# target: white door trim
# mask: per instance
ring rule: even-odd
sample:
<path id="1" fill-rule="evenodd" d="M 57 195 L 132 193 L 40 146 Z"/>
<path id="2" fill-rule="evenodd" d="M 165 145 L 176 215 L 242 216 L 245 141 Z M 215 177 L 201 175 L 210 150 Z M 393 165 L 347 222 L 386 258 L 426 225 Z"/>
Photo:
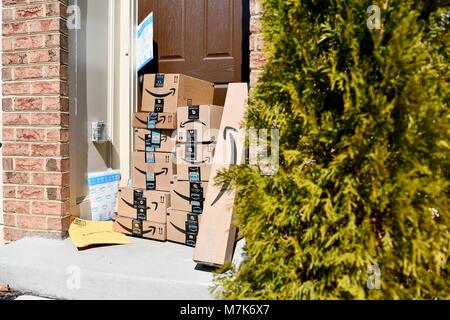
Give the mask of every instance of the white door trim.
<path id="1" fill-rule="evenodd" d="M 120 169 L 124 180 L 128 180 L 130 177 L 131 166 L 132 138 L 132 115 L 135 110 L 137 93 L 137 79 L 135 67 L 135 36 L 134 38 L 137 21 L 137 0 L 118 0 L 115 2 L 119 7 L 120 16 L 118 25 L 120 38 L 119 43 L 119 59 L 117 61 L 119 65 L 119 71 L 116 80 L 119 95 L 115 110 L 115 114 L 119 121 L 119 127 L 117 140 L 119 144 Z"/>

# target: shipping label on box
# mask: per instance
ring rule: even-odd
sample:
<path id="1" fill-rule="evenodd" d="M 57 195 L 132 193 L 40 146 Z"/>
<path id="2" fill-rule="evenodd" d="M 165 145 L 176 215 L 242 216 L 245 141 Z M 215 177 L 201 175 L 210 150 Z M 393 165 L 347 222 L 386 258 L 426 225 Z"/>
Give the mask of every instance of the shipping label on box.
<path id="1" fill-rule="evenodd" d="M 148 130 L 157 129 L 162 129 L 173 130 L 177 128 L 177 118 L 176 113 L 146 113 L 140 112 L 134 114 L 133 119 L 133 128 L 140 129 L 150 129 Z"/>
<path id="2" fill-rule="evenodd" d="M 119 190 L 117 209 L 117 214 L 121 216 L 139 220 L 156 222 L 162 224 L 166 224 L 166 216 L 167 210 L 170 205 L 170 192 L 147 191 L 140 189 L 125 188 Z"/>
<path id="3" fill-rule="evenodd" d="M 175 135 L 172 130 L 163 130 L 155 129 L 151 130 L 147 129 L 134 129 L 134 145 L 135 151 L 144 152 L 175 152 L 176 140 Z"/>
<path id="4" fill-rule="evenodd" d="M 178 108 L 177 115 L 178 130 L 177 133 L 177 141 L 181 143 L 193 142 L 216 142 L 222 116 L 223 112 L 223 107 L 210 105 L 195 105 L 191 106 L 183 107 Z"/>
<path id="5" fill-rule="evenodd" d="M 132 185 L 134 188 L 138 188 L 150 191 L 170 191 L 171 187 L 171 182 L 176 171 L 174 156 L 170 153 L 153 153 L 150 159 L 148 153 L 140 152 L 134 152 L 132 156 Z"/>
<path id="6" fill-rule="evenodd" d="M 183 181 L 175 180 L 172 186 L 171 195 L 171 205 L 172 209 L 182 211 L 191 212 L 196 214 L 200 214 L 203 212 L 205 197 L 208 187 L 208 183 L 204 182 L 199 183 L 195 183 L 187 181 Z"/>
<path id="7" fill-rule="evenodd" d="M 197 240 L 197 236 L 199 228 L 201 221 L 201 215 L 170 209 L 167 218 L 167 240 L 177 243 L 184 244 L 188 246 L 195 247 Z"/>
<path id="8" fill-rule="evenodd" d="M 212 104 L 214 99 L 214 87 L 212 83 L 190 77 L 180 74 L 149 74 L 144 76 L 144 83 L 142 97 L 142 104 L 141 109 L 146 112 L 165 113 L 176 113 L 179 106 L 186 106 L 190 104 Z"/>
<path id="9" fill-rule="evenodd" d="M 178 144 L 176 149 L 177 151 L 176 155 L 177 165 L 177 179 L 181 181 L 200 182 L 209 180 L 211 167 L 214 157 L 214 151 L 217 144 L 211 143 L 198 143 L 194 142 L 192 143 Z"/>
<path id="10" fill-rule="evenodd" d="M 161 241 L 167 241 L 167 231 L 166 224 L 160 224 L 155 222 L 147 221 L 142 221 L 125 217 L 122 217 L 117 215 L 114 220 L 113 227 L 114 231 L 122 233 L 130 236 Z"/>

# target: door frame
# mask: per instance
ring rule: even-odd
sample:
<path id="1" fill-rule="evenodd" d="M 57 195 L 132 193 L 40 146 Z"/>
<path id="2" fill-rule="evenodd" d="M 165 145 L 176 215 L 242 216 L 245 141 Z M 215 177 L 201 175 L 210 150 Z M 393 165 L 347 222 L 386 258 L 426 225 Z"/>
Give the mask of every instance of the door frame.
<path id="1" fill-rule="evenodd" d="M 115 127 L 119 130 L 113 130 L 111 137 L 113 142 L 119 150 L 118 155 L 119 158 L 114 161 L 121 170 L 122 177 L 122 181 L 126 182 L 130 179 L 131 165 L 132 141 L 132 129 L 131 122 L 137 99 L 137 78 L 135 64 L 135 44 L 134 37 L 137 24 L 137 0 L 115 0 L 115 5 L 116 19 L 119 19 L 115 25 L 117 27 L 116 38 L 119 44 L 114 48 L 118 56 L 114 58 L 115 66 L 114 82 L 118 90 L 114 93 L 114 114 L 116 115 L 114 121 Z"/>
<path id="2" fill-rule="evenodd" d="M 114 25 L 110 28 L 118 28 L 115 39 L 119 39 L 114 51 L 118 53 L 118 57 L 114 57 L 113 60 L 116 65 L 114 69 L 114 81 L 115 85 L 118 89 L 114 98 L 114 120 L 112 120 L 118 130 L 113 130 L 111 137 L 116 146 L 119 150 L 118 155 L 119 159 L 113 162 L 119 163 L 123 181 L 126 182 L 130 179 L 131 166 L 132 142 L 132 136 L 133 132 L 131 127 L 133 112 L 137 112 L 137 98 L 138 94 L 137 79 L 137 73 L 135 59 L 135 33 L 138 22 L 138 0 L 115 0 L 115 18 Z M 250 36 L 250 0 L 241 0 L 243 5 L 243 13 L 242 30 L 243 34 L 242 53 L 242 82 L 250 82 L 249 40 Z"/>

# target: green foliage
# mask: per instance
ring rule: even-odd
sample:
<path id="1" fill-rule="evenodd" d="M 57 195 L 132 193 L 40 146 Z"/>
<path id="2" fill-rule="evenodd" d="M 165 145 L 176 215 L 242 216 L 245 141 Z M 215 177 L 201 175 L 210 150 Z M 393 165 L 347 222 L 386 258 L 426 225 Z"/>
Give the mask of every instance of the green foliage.
<path id="1" fill-rule="evenodd" d="M 269 61 L 253 97 L 247 117 L 247 126 L 254 128 L 280 128 L 281 168 L 274 177 L 263 177 L 251 166 L 242 166 L 231 169 L 221 177 L 235 186 L 239 194 L 236 206 L 238 224 L 247 241 L 248 261 L 238 270 L 233 270 L 216 277 L 218 298 L 238 299 L 450 299 L 449 255 L 450 251 L 450 145 L 449 82 L 450 34 L 449 1 L 388 0 L 380 1 L 382 30 L 370 30 L 367 26 L 367 8 L 374 2 L 358 0 L 263 0 L 264 12 L 263 27 Z M 368 266 L 379 265 L 381 272 L 381 290 L 367 289 Z"/>

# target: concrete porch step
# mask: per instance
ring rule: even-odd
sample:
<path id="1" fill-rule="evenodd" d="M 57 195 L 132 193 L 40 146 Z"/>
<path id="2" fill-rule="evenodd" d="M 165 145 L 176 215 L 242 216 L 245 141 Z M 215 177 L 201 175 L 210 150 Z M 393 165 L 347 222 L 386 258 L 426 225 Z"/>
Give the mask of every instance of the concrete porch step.
<path id="1" fill-rule="evenodd" d="M 200 268 L 192 261 L 193 249 L 183 246 L 170 243 L 164 243 L 132 238 L 133 244 L 122 246 L 109 246 L 78 251 L 69 239 L 63 241 L 32 238 L 19 241 L 0 248 L 0 283 L 7 283 L 15 290 L 31 293 L 40 296 L 61 299 L 81 299 L 170 300 L 182 300 L 186 299 L 203 300 L 212 299 L 209 289 L 212 285 L 212 275 L 210 270 Z M 235 255 L 236 264 L 242 259 L 242 251 L 243 243 L 239 242 Z"/>

